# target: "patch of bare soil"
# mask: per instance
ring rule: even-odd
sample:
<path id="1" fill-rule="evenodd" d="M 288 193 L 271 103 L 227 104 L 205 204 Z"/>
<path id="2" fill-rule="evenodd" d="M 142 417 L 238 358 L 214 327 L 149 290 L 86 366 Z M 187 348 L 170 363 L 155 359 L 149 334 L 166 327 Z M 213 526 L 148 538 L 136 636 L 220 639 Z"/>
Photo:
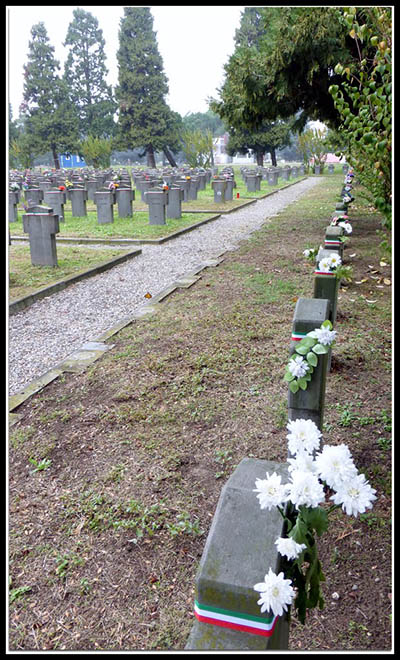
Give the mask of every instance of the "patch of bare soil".
<path id="1" fill-rule="evenodd" d="M 207 269 L 195 286 L 167 297 L 155 315 L 130 325 L 109 340 L 115 346 L 84 373 L 63 375 L 17 409 L 22 418 L 9 429 L 9 574 L 10 578 L 9 645 L 10 651 L 116 651 L 183 650 L 192 625 L 195 575 L 223 484 L 244 456 L 286 461 L 287 386 L 283 380 L 295 303 L 298 296 L 313 297 L 312 265 L 303 258 L 302 249 L 321 241 L 337 191 L 332 183 L 312 191 L 262 228 L 217 267 Z M 351 213 L 354 231 L 345 253 L 354 270 L 353 281 L 340 289 L 337 341 L 327 384 L 324 429 L 324 442 L 348 444 L 359 470 L 364 472 L 378 494 L 373 509 L 353 519 L 336 510 L 328 532 L 318 541 L 324 574 L 325 609 L 311 611 L 304 627 L 292 616 L 289 650 L 391 650 L 391 268 L 379 261 L 379 217 L 360 204 Z"/>

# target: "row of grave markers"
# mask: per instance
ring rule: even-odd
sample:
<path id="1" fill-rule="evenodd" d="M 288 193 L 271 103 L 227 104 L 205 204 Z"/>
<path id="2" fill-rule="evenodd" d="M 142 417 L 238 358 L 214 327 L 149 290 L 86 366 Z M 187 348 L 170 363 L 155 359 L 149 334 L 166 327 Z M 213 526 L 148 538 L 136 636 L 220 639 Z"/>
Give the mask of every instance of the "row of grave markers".
<path id="1" fill-rule="evenodd" d="M 196 578 L 194 611 L 195 619 L 185 649 L 190 650 L 239 650 L 244 651 L 287 650 L 289 646 L 289 627 L 288 612 L 276 618 L 270 611 L 261 616 L 254 587 L 270 567 L 277 575 L 281 569 L 281 559 L 273 540 L 285 535 L 282 518 L 276 507 L 266 510 L 256 506 L 253 484 L 267 473 L 280 475 L 283 483 L 288 481 L 288 463 L 248 458 L 244 458 L 223 487 L 205 545 Z M 291 356 L 299 340 L 329 319 L 334 327 L 336 320 L 337 298 L 340 281 L 335 275 L 318 272 L 319 264 L 327 251 L 343 255 L 343 244 L 338 238 L 343 235 L 343 227 L 337 227 L 335 220 L 339 214 L 346 213 L 353 198 L 350 191 L 351 184 L 347 175 L 341 194 L 342 201 L 336 207 L 325 233 L 325 244 L 316 257 L 314 279 L 314 298 L 298 298 L 295 308 L 289 350 Z M 322 433 L 326 378 L 330 366 L 331 348 L 328 353 L 321 355 L 307 388 L 293 393 L 288 388 L 288 420 L 311 419 Z"/>

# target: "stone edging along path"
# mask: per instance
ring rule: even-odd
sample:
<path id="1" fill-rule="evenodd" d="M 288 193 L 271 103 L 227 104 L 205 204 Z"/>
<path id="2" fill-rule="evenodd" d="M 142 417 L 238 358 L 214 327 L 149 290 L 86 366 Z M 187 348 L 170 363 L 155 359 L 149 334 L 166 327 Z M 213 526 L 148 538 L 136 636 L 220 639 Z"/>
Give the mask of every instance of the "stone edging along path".
<path id="1" fill-rule="evenodd" d="M 111 349 L 113 345 L 103 343 L 124 327 L 134 321 L 156 312 L 160 309 L 159 303 L 177 289 L 190 287 L 200 278 L 199 273 L 206 268 L 218 265 L 223 259 L 223 255 L 226 249 L 214 258 L 205 261 L 181 277 L 145 303 L 136 308 L 129 317 L 123 319 L 96 338 L 85 342 L 82 347 L 74 351 L 58 364 L 27 385 L 19 392 L 10 396 L 9 401 L 10 425 L 18 420 L 21 416 L 11 412 L 31 396 L 39 391 L 49 383 L 65 372 L 80 372 L 97 359 L 107 350 Z M 286 186 L 250 202 L 252 203 L 290 187 Z M 301 182 L 298 181 L 288 185 L 292 186 Z M 233 210 L 239 211 L 242 207 Z M 304 181 L 306 177 L 300 181 Z"/>

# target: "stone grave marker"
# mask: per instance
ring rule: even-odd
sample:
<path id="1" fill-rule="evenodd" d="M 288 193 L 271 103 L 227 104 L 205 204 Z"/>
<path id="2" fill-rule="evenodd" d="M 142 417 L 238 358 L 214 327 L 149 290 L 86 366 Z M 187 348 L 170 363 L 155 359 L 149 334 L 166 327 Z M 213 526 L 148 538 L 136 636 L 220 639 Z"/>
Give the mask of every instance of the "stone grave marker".
<path id="1" fill-rule="evenodd" d="M 115 197 L 117 202 L 118 212 L 119 217 L 123 218 L 128 217 L 132 217 L 133 214 L 132 209 L 132 203 L 135 199 L 135 191 L 130 187 L 125 187 L 119 186 L 115 191 Z"/>
<path id="2" fill-rule="evenodd" d="M 24 232 L 29 234 L 29 240 L 31 260 L 32 265 L 46 266 L 50 266 L 54 267 L 58 266 L 56 247 L 56 239 L 55 235 L 59 232 L 59 223 L 58 216 L 53 214 L 53 209 L 48 207 L 38 205 L 34 205 L 22 216 Z"/>
<path id="3" fill-rule="evenodd" d="M 318 356 L 318 361 L 306 390 L 299 389 L 295 394 L 288 390 L 288 420 L 305 419 L 311 419 L 322 433 L 325 396 L 325 387 L 329 353 Z M 299 298 L 296 303 L 292 326 L 292 335 L 290 347 L 290 355 L 294 354 L 298 339 L 302 339 L 307 333 L 320 327 L 325 320 L 330 319 L 331 311 L 331 304 L 329 299 L 320 297 L 311 299 L 305 298 Z"/>
<path id="4" fill-rule="evenodd" d="M 95 193 L 95 201 L 97 212 L 97 220 L 98 224 L 106 224 L 114 222 L 113 210 L 113 206 L 115 202 L 115 194 L 113 190 L 100 190 Z"/>
<path id="5" fill-rule="evenodd" d="M 158 190 L 152 189 L 145 193 L 145 201 L 149 206 L 149 225 L 166 225 L 166 208 L 168 201 L 168 190 Z"/>
<path id="6" fill-rule="evenodd" d="M 58 215 L 59 222 L 64 222 L 64 206 L 66 202 L 66 192 L 58 190 L 45 190 L 44 193 L 44 198 L 43 200 L 44 204 L 52 208 L 55 215 Z"/>

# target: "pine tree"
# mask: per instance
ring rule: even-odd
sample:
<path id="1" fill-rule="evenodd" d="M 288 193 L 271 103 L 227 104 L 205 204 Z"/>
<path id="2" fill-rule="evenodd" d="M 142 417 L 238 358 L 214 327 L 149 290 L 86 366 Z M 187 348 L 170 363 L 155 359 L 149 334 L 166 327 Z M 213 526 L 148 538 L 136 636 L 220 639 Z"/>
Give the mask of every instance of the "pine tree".
<path id="1" fill-rule="evenodd" d="M 110 137 L 114 134 L 115 124 L 113 116 L 118 106 L 113 98 L 112 87 L 105 82 L 108 71 L 105 64 L 106 56 L 104 50 L 105 42 L 102 31 L 98 26 L 98 20 L 90 13 L 78 8 L 73 11 L 74 20 L 69 24 L 64 46 L 71 46 L 64 67 L 64 79 L 68 86 L 71 97 L 77 108 L 80 122 L 80 137 L 85 138 L 90 135 L 97 138 Z"/>
<path id="2" fill-rule="evenodd" d="M 23 102 L 20 108 L 26 130 L 26 138 L 34 153 L 38 156 L 51 150 L 56 170 L 60 167 L 58 154 L 75 150 L 77 146 L 78 119 L 74 107 L 69 99 L 67 87 L 57 73 L 60 68 L 59 62 L 54 58 L 54 48 L 50 44 L 44 23 L 40 22 L 31 28 L 32 39 L 29 43 L 28 63 L 24 67 L 24 87 Z"/>
<path id="3" fill-rule="evenodd" d="M 170 155 L 169 146 L 173 151 L 177 141 L 177 113 L 172 113 L 165 100 L 168 90 L 168 83 L 163 68 L 163 62 L 158 50 L 156 34 L 153 30 L 153 19 L 149 7 L 124 7 L 124 16 L 121 20 L 119 36 L 119 49 L 117 55 L 119 67 L 119 84 L 116 89 L 116 95 L 119 105 L 118 135 L 115 146 L 120 149 L 144 148 L 147 158 L 147 166 L 155 168 L 155 151 L 164 151 L 166 156 Z"/>

